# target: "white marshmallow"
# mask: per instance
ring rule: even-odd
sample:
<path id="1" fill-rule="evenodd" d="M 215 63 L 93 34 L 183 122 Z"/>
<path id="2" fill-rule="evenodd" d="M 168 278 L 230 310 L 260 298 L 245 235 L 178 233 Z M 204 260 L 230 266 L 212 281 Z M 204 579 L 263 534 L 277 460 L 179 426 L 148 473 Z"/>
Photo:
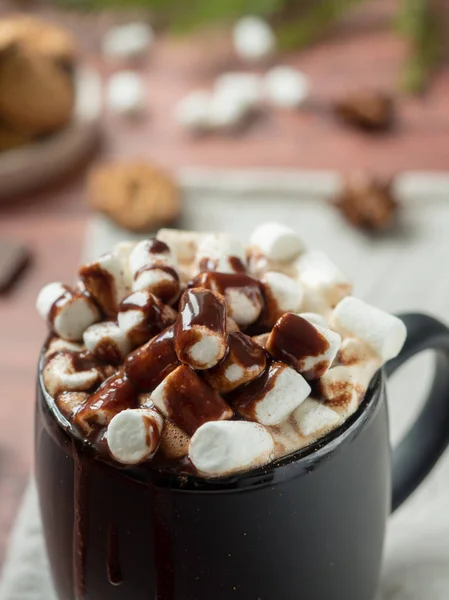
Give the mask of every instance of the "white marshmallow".
<path id="1" fill-rule="evenodd" d="M 89 394 L 85 392 L 71 391 L 66 391 L 58 394 L 56 400 L 56 404 L 62 414 L 67 418 L 71 418 L 89 398 Z"/>
<path id="2" fill-rule="evenodd" d="M 126 115 L 135 116 L 140 114 L 144 111 L 145 105 L 145 95 L 144 84 L 141 74 L 131 71 L 123 71 L 111 75 L 106 86 L 106 100 L 108 108 L 117 113 Z"/>
<path id="3" fill-rule="evenodd" d="M 272 55 L 276 47 L 276 41 L 274 33 L 269 24 L 260 17 L 252 16 L 247 16 L 239 20 L 235 25 L 233 31 L 233 42 L 236 53 L 243 60 L 250 62 L 256 62 L 264 59 Z"/>
<path id="4" fill-rule="evenodd" d="M 184 292 L 179 307 L 179 316 L 175 325 L 175 349 L 179 360 L 194 369 L 201 370 L 212 368 L 223 358 L 227 351 L 226 310 L 224 298 L 215 291 L 198 288 L 191 288 Z"/>
<path id="5" fill-rule="evenodd" d="M 176 300 L 179 295 L 180 289 L 179 279 L 170 271 L 166 271 L 163 267 L 169 267 L 174 270 L 176 266 L 176 260 L 171 253 L 168 246 L 164 252 L 153 252 L 152 247 L 154 240 L 145 240 L 138 243 L 129 256 L 129 264 L 131 273 L 133 280 L 132 287 L 134 291 L 145 290 L 149 291 L 160 297 L 165 302 L 170 304 Z"/>
<path id="6" fill-rule="evenodd" d="M 214 95 L 218 95 L 222 98 L 227 98 L 230 103 L 234 103 L 243 104 L 247 110 L 252 110 L 260 104 L 262 97 L 262 83 L 261 78 L 258 74 L 241 72 L 231 72 L 220 75 L 216 80 L 214 87 Z"/>
<path id="7" fill-rule="evenodd" d="M 81 267 L 79 272 L 80 278 L 86 289 L 95 299 L 108 316 L 115 316 L 119 304 L 131 291 L 131 277 L 128 265 L 124 259 L 127 257 L 123 247 L 116 252 L 108 253 L 103 255 L 96 260 L 88 264 Z M 104 286 L 104 278 L 109 278 L 111 286 Z"/>
<path id="8" fill-rule="evenodd" d="M 172 422 L 191 436 L 205 421 L 215 421 L 230 419 L 233 415 L 233 411 L 216 390 L 212 389 L 197 373 L 185 365 L 181 365 L 171 372 L 165 378 L 154 390 L 151 394 L 151 399 L 158 410 Z"/>
<path id="9" fill-rule="evenodd" d="M 55 333 L 65 340 L 75 342 L 81 340 L 85 329 L 100 319 L 100 313 L 91 298 L 80 291 L 74 291 L 58 282 L 46 285 L 39 293 L 36 304 L 40 316 L 46 321 L 51 319 L 51 326 Z M 52 309 L 57 302 L 54 311 Z"/>
<path id="10" fill-rule="evenodd" d="M 172 274 L 164 270 L 155 267 L 142 271 L 137 277 L 133 283 L 133 291 L 139 291 L 146 290 L 151 292 L 158 296 L 163 295 L 163 300 L 169 304 L 175 301 L 179 295 L 180 289 L 179 280 L 175 278 Z"/>
<path id="11" fill-rule="evenodd" d="M 246 255 L 244 245 L 230 234 L 209 234 L 202 239 L 198 246 L 196 257 L 197 268 L 204 271 L 203 267 L 208 266 L 207 270 L 212 270 L 225 273 L 234 273 L 235 270 L 230 260 L 231 257 L 237 258 L 245 269 L 246 267 Z"/>
<path id="12" fill-rule="evenodd" d="M 154 409 L 146 408 L 144 409 L 127 409 L 120 412 L 113 417 L 108 426 L 106 434 L 106 438 L 109 449 L 113 457 L 119 462 L 123 464 L 137 464 L 149 459 L 156 451 L 159 445 L 160 437 L 164 423 L 163 417 Z"/>
<path id="13" fill-rule="evenodd" d="M 280 317 L 269 336 L 266 345 L 266 349 L 275 359 L 286 363 L 304 376 L 308 380 L 319 379 L 329 369 L 337 354 L 341 344 L 341 338 L 339 334 L 328 328 L 324 328 L 309 322 L 295 314 L 287 313 Z"/>
<path id="14" fill-rule="evenodd" d="M 169 247 L 173 256 L 181 263 L 189 263 L 195 260 L 195 257 L 199 246 L 203 239 L 209 235 L 208 233 L 179 230 L 167 228 L 163 228 L 158 231 L 156 238 L 166 243 Z"/>
<path id="15" fill-rule="evenodd" d="M 402 348 L 407 335 L 407 330 L 403 322 L 398 318 L 388 313 L 370 305 L 354 297 L 350 296 L 343 299 L 336 307 L 332 315 L 332 324 L 335 329 L 345 335 L 349 335 L 364 341 L 380 358 L 384 362 L 396 357 Z"/>
<path id="16" fill-rule="evenodd" d="M 379 361 L 375 353 L 365 341 L 355 338 L 349 337 L 343 340 L 338 355 L 338 363 L 345 365 L 352 365 L 364 363 L 371 360 L 375 360 Z"/>
<path id="17" fill-rule="evenodd" d="M 151 27 L 147 23 L 139 22 L 116 26 L 110 29 L 105 35 L 102 42 L 102 52 L 107 59 L 125 61 L 141 57 L 147 52 L 154 39 L 154 33 Z"/>
<path id="18" fill-rule="evenodd" d="M 144 325 L 146 318 L 145 312 L 142 310 L 136 310 L 123 311 L 119 311 L 117 317 L 118 325 L 124 336 L 129 336 L 136 329 Z"/>
<path id="19" fill-rule="evenodd" d="M 262 373 L 266 366 L 266 356 L 264 351 L 254 340 L 240 332 L 236 333 L 232 333 L 228 335 L 228 345 L 229 349 L 224 359 L 210 371 L 205 371 L 203 376 L 210 385 L 220 393 L 227 393 L 235 389 L 239 386 L 243 385 L 254 379 Z"/>
<path id="20" fill-rule="evenodd" d="M 91 326 L 84 331 L 83 338 L 86 348 L 97 357 L 108 362 L 119 362 L 131 351 L 132 347 L 131 342 L 119 327 L 113 321 L 105 321 Z"/>
<path id="21" fill-rule="evenodd" d="M 272 437 L 265 428 L 255 423 L 240 421 L 207 422 L 197 430 L 190 441 L 189 452 L 189 458 L 200 473 L 209 476 L 220 476 L 230 474 L 241 470 L 258 467 L 268 463 L 272 458 L 274 450 L 274 445 Z"/>
<path id="22" fill-rule="evenodd" d="M 273 105 L 280 108 L 296 108 L 302 105 L 308 99 L 310 92 L 310 86 L 309 79 L 301 72 L 293 68 L 285 66 L 277 66 L 268 71 L 264 79 L 264 89 L 267 100 Z"/>
<path id="23" fill-rule="evenodd" d="M 38 312 L 40 316 L 43 320 L 47 320 L 49 316 L 50 311 L 54 303 L 67 292 L 67 287 L 59 282 L 55 282 L 46 285 L 41 289 L 38 295 L 36 303 L 36 307 Z"/>
<path id="24" fill-rule="evenodd" d="M 287 262 L 296 258 L 304 249 L 303 243 L 295 231 L 277 222 L 266 222 L 256 228 L 252 233 L 250 237 L 250 244 L 257 246 L 266 257 L 272 260 Z"/>
<path id="25" fill-rule="evenodd" d="M 249 384 L 242 390 L 241 403 L 237 395 L 234 404 L 236 410 L 246 417 L 267 426 L 277 425 L 286 419 L 311 393 L 311 387 L 302 376 L 293 369 L 280 362 L 272 364 L 269 368 L 268 375 L 263 385 L 258 381 Z"/>
<path id="26" fill-rule="evenodd" d="M 127 339 L 134 345 L 140 345 L 156 335 L 175 321 L 177 314 L 175 310 L 165 304 L 159 299 L 146 289 L 140 291 L 136 291 L 126 297 L 120 306 L 117 315 L 118 328 L 121 330 L 123 336 Z M 127 305 L 132 307 L 127 311 Z"/>
<path id="27" fill-rule="evenodd" d="M 208 122 L 211 129 L 220 130 L 232 129 L 242 124 L 245 120 L 250 112 L 250 108 L 245 98 L 236 95 L 232 96 L 227 93 L 217 92 L 212 95 L 209 107 Z"/>
<path id="28" fill-rule="evenodd" d="M 76 294 L 64 304 L 58 307 L 58 311 L 54 319 L 53 326 L 55 332 L 61 337 L 70 341 L 76 341 L 81 340 L 85 329 L 100 319 L 100 316 L 97 308 L 89 298 L 81 294 Z"/>
<path id="29" fill-rule="evenodd" d="M 46 389 L 53 396 L 62 391 L 84 391 L 89 389 L 101 381 L 101 374 L 97 368 L 93 368 L 83 371 L 77 371 L 74 366 L 73 357 L 69 354 L 62 353 L 52 356 L 43 369 L 43 377 Z"/>
<path id="30" fill-rule="evenodd" d="M 341 345 L 341 338 L 339 334 L 327 327 L 322 327 L 311 323 L 316 329 L 326 340 L 328 344 L 327 350 L 323 353 L 317 356 L 309 356 L 304 360 L 303 371 L 303 375 L 308 379 L 316 379 L 318 374 L 320 378 L 331 366 L 336 357 Z M 320 367 L 322 363 L 327 363 L 327 367 Z"/>
<path id="31" fill-rule="evenodd" d="M 274 314 L 269 316 L 273 323 L 285 312 L 292 312 L 296 313 L 300 310 L 303 298 L 303 290 L 301 284 L 293 279 L 282 273 L 272 271 L 268 271 L 263 276 L 262 281 L 265 287 L 265 293 L 269 300 L 268 305 L 273 304 Z"/>
<path id="32" fill-rule="evenodd" d="M 136 246 L 137 242 L 129 240 L 125 240 L 118 243 L 114 246 L 113 250 L 113 254 L 118 258 L 126 272 L 127 272 L 129 277 L 128 269 L 127 266 L 129 262 L 129 258 L 132 252 Z"/>
<path id="33" fill-rule="evenodd" d="M 352 285 L 333 262 L 329 259 L 325 253 L 318 251 L 310 251 L 300 256 L 296 263 L 298 277 L 303 286 L 304 292 L 303 310 L 312 312 L 325 313 L 336 306 L 341 299 L 351 293 L 352 289 Z"/>
<path id="34" fill-rule="evenodd" d="M 223 357 L 223 345 L 221 337 L 211 335 L 207 333 L 205 333 L 200 340 L 191 346 L 189 350 L 189 354 L 193 363 L 199 368 L 206 369 L 212 367 L 217 364 L 219 357 Z"/>
<path id="35" fill-rule="evenodd" d="M 80 353 L 86 350 L 85 345 L 80 343 L 74 342 L 70 342 L 65 340 L 58 337 L 54 337 L 50 342 L 47 347 L 45 355 L 47 357 L 58 352 L 62 351 L 66 351 Z"/>
<path id="36" fill-rule="evenodd" d="M 186 129 L 195 132 L 202 132 L 210 129 L 210 107 L 212 98 L 212 94 L 204 90 L 196 90 L 189 93 L 179 101 L 176 106 L 174 115 L 177 123 Z"/>
<path id="37" fill-rule="evenodd" d="M 168 266 L 176 267 L 176 260 L 168 247 L 166 252 L 157 252 L 159 253 L 152 252 L 152 245 L 155 240 L 142 240 L 135 245 L 129 256 L 129 265 L 132 277 L 134 277 L 142 268 L 153 264 L 157 261 L 161 261 Z"/>
<path id="38" fill-rule="evenodd" d="M 371 377 L 364 373 L 359 372 L 356 368 L 341 365 L 333 367 L 327 371 L 319 381 L 319 385 L 321 393 L 328 406 L 330 407 L 346 418 L 355 412 L 364 396 Z M 374 374 L 375 369 L 370 374 Z"/>
<path id="39" fill-rule="evenodd" d="M 327 433 L 342 423 L 342 417 L 336 412 L 322 403 L 308 397 L 294 412 L 292 416 L 302 436 L 308 436 Z"/>
<path id="40" fill-rule="evenodd" d="M 329 325 L 326 319 L 322 315 L 318 313 L 308 312 L 304 312 L 302 313 L 298 313 L 298 317 L 299 316 L 311 323 L 311 324 L 321 326 L 319 327 L 329 328 Z"/>
<path id="41" fill-rule="evenodd" d="M 260 302 L 254 297 L 249 297 L 242 288 L 227 288 L 225 291 L 225 297 L 229 312 L 232 317 L 239 326 L 245 327 L 255 322 L 258 318 L 262 309 L 262 302 Z"/>

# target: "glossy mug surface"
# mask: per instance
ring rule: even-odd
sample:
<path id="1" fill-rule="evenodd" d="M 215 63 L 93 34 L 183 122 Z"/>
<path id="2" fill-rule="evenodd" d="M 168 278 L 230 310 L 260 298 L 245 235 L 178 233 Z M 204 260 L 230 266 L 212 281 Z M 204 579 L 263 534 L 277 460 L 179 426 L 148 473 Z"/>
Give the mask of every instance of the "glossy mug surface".
<path id="1" fill-rule="evenodd" d="M 208 480 L 158 473 L 144 467 L 120 468 L 101 461 L 85 446 L 61 428 L 47 402 L 41 380 L 38 384 L 36 419 L 36 471 L 46 542 L 58 600 L 330 600 L 374 600 L 378 582 L 386 524 L 392 501 L 392 473 L 384 372 L 377 373 L 358 412 L 337 430 L 310 447 L 262 469 L 220 480 Z M 401 458 L 402 480 L 396 495 L 405 497 L 433 465 L 447 442 L 447 430 L 444 438 L 435 431 L 420 472 Z M 424 347 L 443 348 L 447 368 L 448 330 L 438 322 L 435 336 L 416 334 L 419 315 L 405 322 L 413 331 L 403 353 L 390 370 Z M 444 389 L 441 368 L 439 393 L 449 393 L 449 382 Z M 448 402 L 445 403 L 446 426 L 449 418 Z M 435 392 L 427 404 L 437 403 Z"/>

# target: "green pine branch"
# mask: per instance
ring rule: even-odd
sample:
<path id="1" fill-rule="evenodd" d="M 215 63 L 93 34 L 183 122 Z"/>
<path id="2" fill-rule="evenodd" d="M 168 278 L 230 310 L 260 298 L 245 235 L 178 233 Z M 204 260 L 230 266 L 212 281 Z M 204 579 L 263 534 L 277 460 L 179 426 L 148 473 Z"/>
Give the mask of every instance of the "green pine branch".
<path id="1" fill-rule="evenodd" d="M 270 20 L 275 27 L 280 48 L 287 49 L 302 47 L 318 39 L 345 15 L 350 10 L 361 4 L 365 0 L 56 0 L 72 7 L 85 7 L 86 3 L 91 8 L 126 9 L 139 7 L 147 10 L 160 23 L 167 24 L 176 31 L 186 31 L 211 24 L 231 23 L 240 17 L 250 14 L 257 14 Z M 398 32 L 408 41 L 410 50 L 401 75 L 401 87 L 407 91 L 414 92 L 422 90 L 428 81 L 431 74 L 443 57 L 444 49 L 444 34 L 438 17 L 437 0 L 400 0 L 399 16 L 396 23 Z"/>

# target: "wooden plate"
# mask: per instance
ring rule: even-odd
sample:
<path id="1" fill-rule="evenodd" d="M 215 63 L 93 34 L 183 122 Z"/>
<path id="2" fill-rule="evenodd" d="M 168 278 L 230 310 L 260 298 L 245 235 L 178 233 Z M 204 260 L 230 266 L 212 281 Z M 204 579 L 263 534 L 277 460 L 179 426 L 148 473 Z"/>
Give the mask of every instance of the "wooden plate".
<path id="1" fill-rule="evenodd" d="M 0 202 L 8 201 L 11 197 L 21 193 L 28 192 L 59 177 L 91 150 L 98 139 L 101 130 L 100 123 L 102 108 L 102 92 L 101 79 L 95 71 L 83 67 L 78 69 L 75 75 L 75 84 L 76 94 L 74 112 L 71 122 L 64 128 L 45 139 L 13 150 L 0 153 Z"/>

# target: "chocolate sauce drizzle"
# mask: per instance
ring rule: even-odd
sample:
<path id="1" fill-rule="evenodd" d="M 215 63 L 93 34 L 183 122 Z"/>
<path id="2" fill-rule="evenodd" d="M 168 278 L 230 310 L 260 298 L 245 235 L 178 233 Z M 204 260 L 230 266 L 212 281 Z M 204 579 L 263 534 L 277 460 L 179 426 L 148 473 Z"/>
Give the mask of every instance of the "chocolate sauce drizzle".
<path id="1" fill-rule="evenodd" d="M 123 582 L 122 570 L 120 562 L 119 543 L 118 530 L 114 523 L 110 523 L 108 534 L 107 557 L 107 572 L 109 583 L 114 586 L 120 586 Z"/>
<path id="2" fill-rule="evenodd" d="M 86 550 L 87 540 L 88 518 L 89 513 L 88 506 L 88 498 L 89 470 L 84 463 L 83 452 L 82 448 L 79 448 L 75 440 L 73 440 L 72 444 L 74 464 L 74 518 L 73 541 L 73 572 L 74 594 L 76 600 L 84 600 L 86 591 L 85 571 L 86 567 Z"/>
<path id="3" fill-rule="evenodd" d="M 54 301 L 50 309 L 48 314 L 47 321 L 49 325 L 51 330 L 53 330 L 55 320 L 59 312 L 60 307 L 67 303 L 67 302 L 71 297 L 73 295 L 71 290 L 65 285 L 61 287 L 63 287 L 65 291 Z"/>
<path id="4" fill-rule="evenodd" d="M 329 344 L 325 337 L 311 324 L 305 319 L 292 313 L 285 313 L 277 322 L 273 328 L 268 341 L 267 348 L 271 355 L 298 370 L 301 370 L 303 361 L 307 357 L 317 357 L 324 354 L 329 348 Z"/>
<path id="5" fill-rule="evenodd" d="M 174 600 L 175 595 L 174 559 L 173 552 L 173 536 L 171 524 L 173 518 L 171 514 L 172 509 L 169 496 L 161 489 L 156 486 L 150 484 L 151 498 L 151 502 L 153 509 L 153 524 L 155 555 L 156 579 L 156 598 L 153 600 Z"/>

